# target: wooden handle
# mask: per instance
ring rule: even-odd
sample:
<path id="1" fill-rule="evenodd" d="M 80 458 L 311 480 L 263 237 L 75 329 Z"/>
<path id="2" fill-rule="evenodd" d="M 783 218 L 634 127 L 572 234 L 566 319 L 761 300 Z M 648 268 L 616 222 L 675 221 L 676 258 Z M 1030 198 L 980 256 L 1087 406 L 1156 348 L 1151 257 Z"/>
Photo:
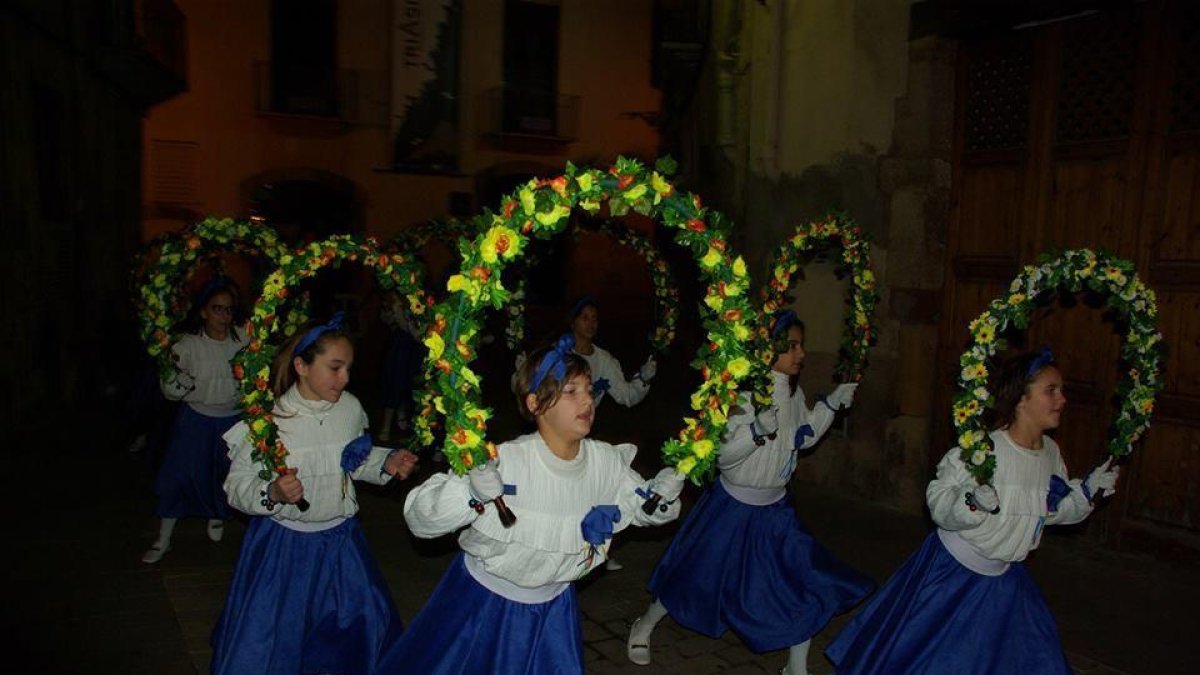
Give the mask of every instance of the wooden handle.
<path id="1" fill-rule="evenodd" d="M 510 528 L 516 521 L 516 517 L 507 506 L 504 501 L 502 496 L 498 496 L 493 501 L 496 507 L 500 521 L 505 528 Z"/>
<path id="2" fill-rule="evenodd" d="M 658 493 L 651 493 L 650 497 L 646 499 L 641 508 L 646 515 L 653 515 L 658 506 L 658 505 L 662 498 Z"/>
<path id="3" fill-rule="evenodd" d="M 295 506 L 302 512 L 306 512 L 310 506 L 306 499 L 302 498 L 296 502 L 295 501 Z"/>

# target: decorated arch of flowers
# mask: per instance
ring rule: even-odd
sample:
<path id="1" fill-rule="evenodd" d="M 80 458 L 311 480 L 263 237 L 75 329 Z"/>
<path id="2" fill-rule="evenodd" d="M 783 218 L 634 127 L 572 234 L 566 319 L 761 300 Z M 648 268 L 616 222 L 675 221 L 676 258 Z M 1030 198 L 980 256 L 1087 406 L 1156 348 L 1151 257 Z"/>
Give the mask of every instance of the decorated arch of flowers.
<path id="1" fill-rule="evenodd" d="M 136 259 L 134 274 L 144 265 L 136 303 L 139 311 L 139 332 L 150 356 L 156 360 L 161 378 L 170 382 L 179 374 L 171 347 L 181 338 L 176 328 L 187 315 L 190 305 L 184 289 L 200 259 L 226 253 L 263 257 L 277 265 L 288 249 L 280 240 L 275 230 L 265 224 L 228 219 L 208 218 L 179 233 L 158 239 L 158 256 L 149 263 L 149 257 Z M 304 321 L 303 311 L 297 311 L 292 320 Z"/>
<path id="2" fill-rule="evenodd" d="M 775 357 L 765 327 L 775 313 L 790 306 L 789 290 L 807 255 L 815 251 L 835 249 L 840 274 L 846 275 L 850 282 L 847 287 L 845 321 L 839 348 L 839 359 L 835 369 L 835 378 L 842 382 L 860 382 L 867 366 L 869 349 L 877 340 L 878 331 L 872 322 L 879 297 L 870 258 L 870 246 L 855 223 L 844 215 L 830 214 L 825 217 L 796 227 L 791 236 L 775 250 L 769 278 L 760 290 L 764 320 L 760 323 L 759 336 L 762 345 L 758 369 L 769 369 Z"/>
<path id="3" fill-rule="evenodd" d="M 571 232 L 576 238 L 585 233 L 594 233 L 605 236 L 630 249 L 645 261 L 654 289 L 654 309 L 655 323 L 650 329 L 648 338 L 652 349 L 661 354 L 666 352 L 675 339 L 679 299 L 679 293 L 668 264 L 647 237 L 617 221 L 605 220 L 597 228 L 585 228 L 576 223 Z M 521 351 L 525 337 L 525 277 L 521 276 L 514 285 L 510 302 L 506 306 L 507 322 L 505 330 L 506 345 L 512 351 Z M 533 266 L 535 261 L 529 260 L 529 266 Z"/>
<path id="4" fill-rule="evenodd" d="M 970 343 L 960 358 L 959 389 L 953 404 L 953 417 L 962 459 L 979 484 L 990 483 L 995 470 L 994 450 L 983 420 L 985 411 L 995 403 L 988 389 L 988 361 L 1007 345 L 1001 335 L 1011 328 L 1025 329 L 1039 297 L 1058 291 L 1078 292 L 1091 291 L 1104 297 L 1109 308 L 1119 316 L 1126 329 L 1121 358 L 1126 371 L 1116 389 L 1121 402 L 1108 444 L 1108 452 L 1116 458 L 1132 453 L 1132 446 L 1148 429 L 1156 395 L 1163 388 L 1160 377 L 1162 337 L 1157 328 L 1157 306 L 1154 292 L 1139 279 L 1132 263 L 1102 251 L 1075 248 L 1056 256 L 1044 256 L 1036 266 L 1026 266 L 1011 283 L 1007 294 L 993 300 L 984 312 L 969 323 Z"/>
<path id="5" fill-rule="evenodd" d="M 271 387 L 271 368 L 279 347 L 270 338 L 287 327 L 280 317 L 293 294 L 304 280 L 314 277 L 325 269 L 338 267 L 345 261 L 358 262 L 372 272 L 381 288 L 403 294 L 408 300 L 411 313 L 421 317 L 428 309 L 427 297 L 422 288 L 421 266 L 410 257 L 396 252 L 383 253 L 374 239 L 363 239 L 350 235 L 336 235 L 281 256 L 278 267 L 265 280 L 261 294 L 252 311 L 248 326 L 248 345 L 233 358 L 233 372 L 239 383 L 241 394 L 240 404 L 249 429 L 253 460 L 262 464 L 261 477 L 269 481 L 273 474 L 286 472 L 287 449 L 279 437 L 277 426 L 271 413 L 274 397 Z"/>
<path id="6" fill-rule="evenodd" d="M 495 445 L 485 437 L 492 411 L 482 405 L 479 376 L 470 368 L 485 308 L 499 309 L 512 300 L 512 292 L 501 284 L 502 269 L 523 254 L 530 236 L 546 238 L 564 231 L 573 208 L 597 215 L 605 205 L 610 216 L 619 217 L 631 210 L 655 218 L 675 230 L 675 240 L 694 254 L 707 289 L 703 321 L 708 340 L 694 363 L 705 378 L 690 400 L 695 416 L 685 419 L 685 428 L 662 447 L 665 460 L 696 482 L 711 474 L 715 462 L 717 445 L 740 381 L 750 372 L 753 357 L 751 331 L 746 322 L 757 312 L 746 298 L 749 281 L 744 261 L 729 250 L 728 226 L 722 215 L 704 207 L 698 196 L 677 190 L 667 178 L 674 171 L 674 161 L 660 160 L 652 170 L 636 160 L 620 158 L 606 171 L 567 164 L 563 174 L 551 179 L 533 179 L 502 200 L 498 212 L 486 212 L 476 220 L 480 232 L 463 250 L 462 270 L 448 280 L 449 297 L 433 308 L 426 337 L 428 385 L 417 427 L 419 441 L 430 445 L 434 440 L 434 410 L 445 416 L 444 452 L 454 471 L 462 473 L 496 455 Z"/>

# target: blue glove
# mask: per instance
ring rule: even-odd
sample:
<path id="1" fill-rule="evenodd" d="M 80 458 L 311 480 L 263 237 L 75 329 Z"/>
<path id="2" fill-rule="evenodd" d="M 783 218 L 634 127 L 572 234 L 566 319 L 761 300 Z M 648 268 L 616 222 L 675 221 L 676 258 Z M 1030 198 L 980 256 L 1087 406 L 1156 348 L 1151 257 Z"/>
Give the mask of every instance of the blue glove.
<path id="1" fill-rule="evenodd" d="M 1047 498 L 1047 510 L 1052 513 L 1057 512 L 1059 503 L 1068 495 L 1073 491 L 1066 481 L 1058 475 L 1051 475 L 1049 485 L 1049 490 Z"/>
<path id="2" fill-rule="evenodd" d="M 341 458 L 341 468 L 348 473 L 352 473 L 362 466 L 365 462 L 373 447 L 373 442 L 372 437 L 369 432 L 364 432 L 363 434 L 347 443 L 344 447 Z"/>
<path id="3" fill-rule="evenodd" d="M 593 507 L 584 518 L 581 523 L 582 536 L 590 545 L 598 546 L 613 536 L 613 524 L 619 521 L 621 516 L 619 508 L 615 505 L 603 505 Z"/>

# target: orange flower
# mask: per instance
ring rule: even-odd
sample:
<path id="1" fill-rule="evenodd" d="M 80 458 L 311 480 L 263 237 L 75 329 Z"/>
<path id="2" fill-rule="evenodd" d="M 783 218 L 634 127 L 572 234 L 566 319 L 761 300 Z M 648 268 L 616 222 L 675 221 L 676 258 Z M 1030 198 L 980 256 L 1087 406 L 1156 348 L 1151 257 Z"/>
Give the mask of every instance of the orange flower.
<path id="1" fill-rule="evenodd" d="M 548 182 L 550 186 L 559 196 L 566 197 L 566 190 L 568 182 L 565 176 L 560 176 Z"/>
<path id="2" fill-rule="evenodd" d="M 517 201 L 510 198 L 505 201 L 502 207 L 502 212 L 504 217 L 507 218 L 511 217 L 517 205 Z"/>
<path id="3" fill-rule="evenodd" d="M 452 369 L 450 364 L 444 359 L 438 359 L 434 366 L 444 374 L 450 374 Z"/>
<path id="4" fill-rule="evenodd" d="M 741 310 L 737 309 L 732 309 L 726 311 L 723 315 L 724 320 L 731 322 L 741 320 L 742 316 Z"/>
<path id="5" fill-rule="evenodd" d="M 706 226 L 703 220 L 699 219 L 692 219 L 687 221 L 686 228 L 695 232 L 703 232 L 707 230 Z"/>
<path id="6" fill-rule="evenodd" d="M 495 460 L 498 456 L 498 452 L 496 446 L 493 442 L 487 442 L 485 445 L 489 459 Z"/>
<path id="7" fill-rule="evenodd" d="M 464 451 L 461 456 L 462 463 L 465 467 L 470 468 L 474 465 L 474 459 L 470 453 Z"/>

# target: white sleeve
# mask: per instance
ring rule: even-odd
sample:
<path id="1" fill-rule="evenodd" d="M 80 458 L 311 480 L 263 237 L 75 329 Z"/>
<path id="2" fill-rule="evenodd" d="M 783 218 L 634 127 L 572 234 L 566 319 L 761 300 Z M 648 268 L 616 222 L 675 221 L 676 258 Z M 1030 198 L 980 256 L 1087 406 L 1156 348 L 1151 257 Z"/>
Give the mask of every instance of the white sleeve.
<path id="1" fill-rule="evenodd" d="M 959 457 L 960 449 L 956 447 L 950 450 L 938 464 L 936 478 L 927 485 L 926 498 L 933 521 L 943 529 L 953 531 L 969 530 L 979 526 L 989 514 L 981 510 L 972 511 L 965 501 L 966 494 L 974 488 L 976 482 Z"/>
<path id="2" fill-rule="evenodd" d="M 626 380 L 620 362 L 605 351 L 597 360 L 601 373 L 598 375 L 609 380 L 608 394 L 618 403 L 627 407 L 635 406 L 646 397 L 650 389 L 650 385 L 637 378 Z M 598 374 L 593 374 L 594 381 Z"/>
<path id="3" fill-rule="evenodd" d="M 1094 507 L 1085 494 L 1081 479 L 1067 480 L 1072 491 L 1059 502 L 1057 511 L 1048 514 L 1046 521 L 1047 525 L 1068 525 L 1080 522 L 1087 518 L 1091 513 Z M 1065 480 L 1070 476 L 1060 451 L 1057 458 L 1057 467 L 1053 473 Z"/>
<path id="4" fill-rule="evenodd" d="M 249 515 L 271 516 L 272 511 L 262 504 L 269 483 L 258 476 L 262 466 L 251 459 L 253 449 L 249 439 L 249 429 L 244 422 L 239 422 L 222 436 L 228 446 L 231 466 L 224 483 L 224 487 L 230 506 Z"/>
<path id="5" fill-rule="evenodd" d="M 377 446 L 373 446 L 365 461 L 360 467 L 349 475 L 354 480 L 380 485 L 387 484 L 393 477 L 383 471 L 383 465 L 392 452 L 392 448 Z M 366 432 L 369 428 L 369 421 L 365 411 L 361 410 L 361 404 L 358 424 L 360 432 Z"/>
<path id="6" fill-rule="evenodd" d="M 467 477 L 446 472 L 434 475 L 407 494 L 404 506 L 404 515 L 411 532 L 419 538 L 433 538 L 456 531 L 474 521 L 478 515 L 469 505 L 470 497 Z"/>
<path id="7" fill-rule="evenodd" d="M 665 524 L 678 518 L 681 508 L 681 503 L 678 499 L 669 504 L 660 500 L 651 513 L 647 514 L 642 510 L 647 500 L 637 491 L 648 492 L 651 481 L 645 479 L 630 467 L 626 467 L 617 498 L 617 505 L 621 513 L 620 521 L 614 526 L 614 532 L 619 532 L 630 525 L 639 526 L 652 526 Z"/>
<path id="8" fill-rule="evenodd" d="M 732 468 L 740 464 L 750 457 L 759 446 L 755 441 L 755 430 L 752 426 L 757 412 L 753 405 L 749 394 L 741 393 L 737 406 L 742 412 L 729 416 L 726 431 L 722 439 L 717 460 L 718 470 L 724 470 Z"/>
<path id="9" fill-rule="evenodd" d="M 793 399 L 793 404 L 799 408 L 795 413 L 795 419 L 801 420 L 803 424 L 807 424 L 812 430 L 812 435 L 806 437 L 800 449 L 806 449 L 816 444 L 828 430 L 834 421 L 836 414 L 827 404 L 824 400 L 818 401 L 812 409 L 807 408 L 805 397 L 802 390 L 798 390 L 796 395 Z"/>
<path id="10" fill-rule="evenodd" d="M 193 367 L 193 352 L 181 341 L 172 346 L 172 351 L 176 358 L 176 363 L 179 369 L 172 381 L 160 380 L 160 388 L 165 398 L 174 401 L 186 400 L 187 396 L 196 390 L 196 380 L 192 373 Z"/>

